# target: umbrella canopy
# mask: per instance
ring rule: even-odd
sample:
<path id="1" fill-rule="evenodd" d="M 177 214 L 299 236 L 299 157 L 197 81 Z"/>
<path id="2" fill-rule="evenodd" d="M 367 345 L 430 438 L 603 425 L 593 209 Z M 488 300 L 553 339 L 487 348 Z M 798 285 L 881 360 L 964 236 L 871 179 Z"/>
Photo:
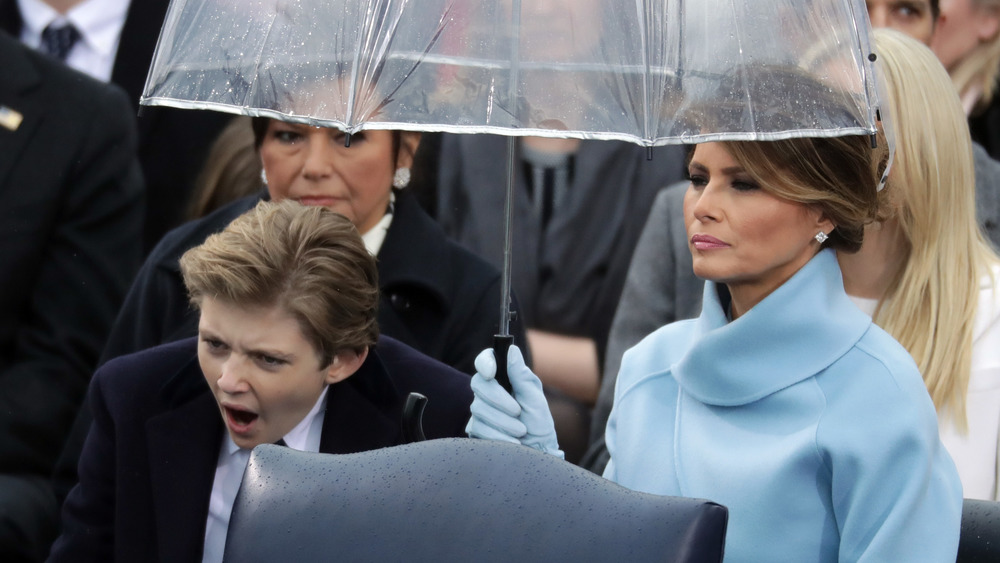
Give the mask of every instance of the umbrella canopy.
<path id="1" fill-rule="evenodd" d="M 354 132 L 371 128 L 625 140 L 647 146 L 729 139 L 770 140 L 798 136 L 873 134 L 876 130 L 877 97 L 866 8 L 860 0 L 531 0 L 173 0 L 165 22 L 141 103 L 273 117 Z"/>

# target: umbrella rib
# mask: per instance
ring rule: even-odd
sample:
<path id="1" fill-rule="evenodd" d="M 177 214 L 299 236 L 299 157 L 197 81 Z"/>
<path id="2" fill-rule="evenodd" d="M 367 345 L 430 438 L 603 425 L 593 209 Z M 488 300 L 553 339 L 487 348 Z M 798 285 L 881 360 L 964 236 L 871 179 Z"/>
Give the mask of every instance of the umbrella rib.
<path id="1" fill-rule="evenodd" d="M 376 109 L 376 113 L 380 112 L 388 104 L 389 104 L 399 89 L 423 62 L 432 48 L 438 43 L 447 25 L 446 23 L 454 5 L 450 3 L 445 11 L 439 19 L 437 27 L 434 33 L 423 50 L 421 56 L 414 58 L 413 63 L 398 82 L 393 89 L 385 95 L 382 102 Z M 399 18 L 396 18 L 393 29 L 398 25 Z M 387 50 L 390 45 L 385 45 Z"/>
<path id="2" fill-rule="evenodd" d="M 250 100 L 254 91 L 258 84 L 257 78 L 259 74 L 266 45 L 271 36 L 277 15 L 275 11 L 268 23 L 267 29 L 263 39 L 260 43 L 256 57 L 251 81 L 248 85 L 241 104 L 245 110 L 249 110 L 250 104 Z M 245 114 L 250 115 L 249 111 L 244 111 Z"/>
<path id="3" fill-rule="evenodd" d="M 866 105 L 869 115 L 868 114 L 869 123 L 871 123 L 873 132 L 877 130 L 876 117 L 874 108 L 880 105 L 881 101 L 876 93 L 876 104 L 872 104 L 872 86 L 874 82 L 873 78 L 877 75 L 869 72 L 869 62 L 863 61 L 859 67 L 862 74 L 862 82 L 866 85 L 865 89 Z M 849 4 L 855 37 L 858 47 L 858 52 L 863 54 L 866 50 L 871 52 L 871 45 L 863 41 L 861 29 L 857 25 L 858 17 L 855 7 L 855 2 Z"/>
<path id="4" fill-rule="evenodd" d="M 651 17 L 647 0 L 637 0 L 637 9 L 641 11 L 639 15 L 640 21 L 644 21 L 646 25 L 642 27 L 641 41 L 643 62 L 646 71 L 642 74 L 643 94 L 642 106 L 644 114 L 643 117 L 643 137 L 648 140 L 651 140 L 650 127 L 650 117 L 652 110 L 650 106 L 651 102 L 650 87 L 650 59 L 651 57 L 650 32 L 649 28 Z"/>
<path id="5" fill-rule="evenodd" d="M 734 17 L 733 22 L 735 29 L 735 36 L 738 46 L 738 52 L 740 55 L 740 60 L 737 66 L 745 84 L 749 84 L 749 78 L 747 74 L 747 66 L 742 58 L 744 53 L 743 44 L 743 30 L 740 24 L 739 18 Z M 750 120 L 752 132 L 756 134 L 757 126 L 757 121 L 755 108 L 749 90 L 745 90 L 744 93 L 746 99 L 748 111 L 750 115 Z M 738 13 L 735 0 L 730 0 L 730 4 L 734 15 Z"/>
<path id="6" fill-rule="evenodd" d="M 355 45 L 354 61 L 352 65 L 350 82 L 348 93 L 347 108 L 345 116 L 345 127 L 348 133 L 352 131 L 354 119 L 354 108 L 356 100 L 357 85 L 359 68 L 361 63 L 361 53 L 367 37 L 359 37 Z M 368 19 L 368 15 L 372 10 L 372 5 L 374 0 L 369 0 L 365 10 L 364 21 Z M 364 33 L 364 26 L 362 26 L 362 33 Z"/>

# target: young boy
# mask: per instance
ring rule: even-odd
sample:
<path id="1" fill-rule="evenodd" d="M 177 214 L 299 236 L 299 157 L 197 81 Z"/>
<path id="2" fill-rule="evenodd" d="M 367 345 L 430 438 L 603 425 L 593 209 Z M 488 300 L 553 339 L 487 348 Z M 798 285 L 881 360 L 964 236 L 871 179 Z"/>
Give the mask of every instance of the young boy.
<path id="1" fill-rule="evenodd" d="M 400 416 L 405 397 L 413 390 L 429 397 L 423 428 L 429 438 L 463 436 L 472 397 L 467 376 L 390 339 L 378 338 L 376 319 L 378 292 L 376 265 L 351 222 L 327 209 L 288 202 L 263 202 L 181 258 L 182 273 L 192 302 L 200 311 L 199 335 L 110 361 L 95 374 L 89 393 L 94 419 L 80 462 L 80 481 L 70 494 L 63 509 L 63 533 L 54 546 L 50 560 L 221 561 L 230 513 L 251 449 L 258 444 L 281 442 L 300 450 L 348 454 L 402 443 Z"/>

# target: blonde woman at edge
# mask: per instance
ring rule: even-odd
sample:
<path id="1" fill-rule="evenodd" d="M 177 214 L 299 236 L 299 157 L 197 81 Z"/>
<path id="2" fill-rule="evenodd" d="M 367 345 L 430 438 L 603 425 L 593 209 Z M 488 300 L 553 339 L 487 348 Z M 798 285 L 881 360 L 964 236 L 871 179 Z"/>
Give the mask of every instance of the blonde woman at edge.
<path id="1" fill-rule="evenodd" d="M 875 31 L 877 53 L 888 85 L 890 107 L 896 128 L 898 150 L 884 197 L 885 220 L 866 228 L 862 250 L 856 254 L 838 253 L 846 291 L 863 310 L 910 351 L 920 369 L 939 415 L 940 437 L 958 467 L 966 498 L 998 500 L 998 439 L 1000 435 L 1000 295 L 996 290 L 1000 260 L 976 226 L 973 163 L 967 123 L 959 100 L 944 68 L 926 46 L 899 32 L 883 28 Z"/>
<path id="2" fill-rule="evenodd" d="M 997 90 L 997 79 L 1000 74 L 1000 0 L 941 0 L 939 19 L 930 46 L 947 70 L 955 87 L 959 92 L 966 116 L 977 113 L 990 104 Z"/>

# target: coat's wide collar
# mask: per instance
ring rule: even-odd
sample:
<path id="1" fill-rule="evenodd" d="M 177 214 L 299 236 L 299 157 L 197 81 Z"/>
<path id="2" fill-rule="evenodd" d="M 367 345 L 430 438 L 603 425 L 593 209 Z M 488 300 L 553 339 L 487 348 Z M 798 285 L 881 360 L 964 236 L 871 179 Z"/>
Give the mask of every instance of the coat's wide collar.
<path id="1" fill-rule="evenodd" d="M 727 320 L 714 282 L 705 283 L 702 313 L 694 325 L 693 345 L 671 370 L 681 389 L 703 403 L 721 406 L 735 406 L 754 402 L 820 372 L 853 347 L 871 326 L 871 319 L 855 307 L 844 292 L 842 275 L 833 250 L 823 250 L 787 281 L 741 317 L 731 322 Z"/>

